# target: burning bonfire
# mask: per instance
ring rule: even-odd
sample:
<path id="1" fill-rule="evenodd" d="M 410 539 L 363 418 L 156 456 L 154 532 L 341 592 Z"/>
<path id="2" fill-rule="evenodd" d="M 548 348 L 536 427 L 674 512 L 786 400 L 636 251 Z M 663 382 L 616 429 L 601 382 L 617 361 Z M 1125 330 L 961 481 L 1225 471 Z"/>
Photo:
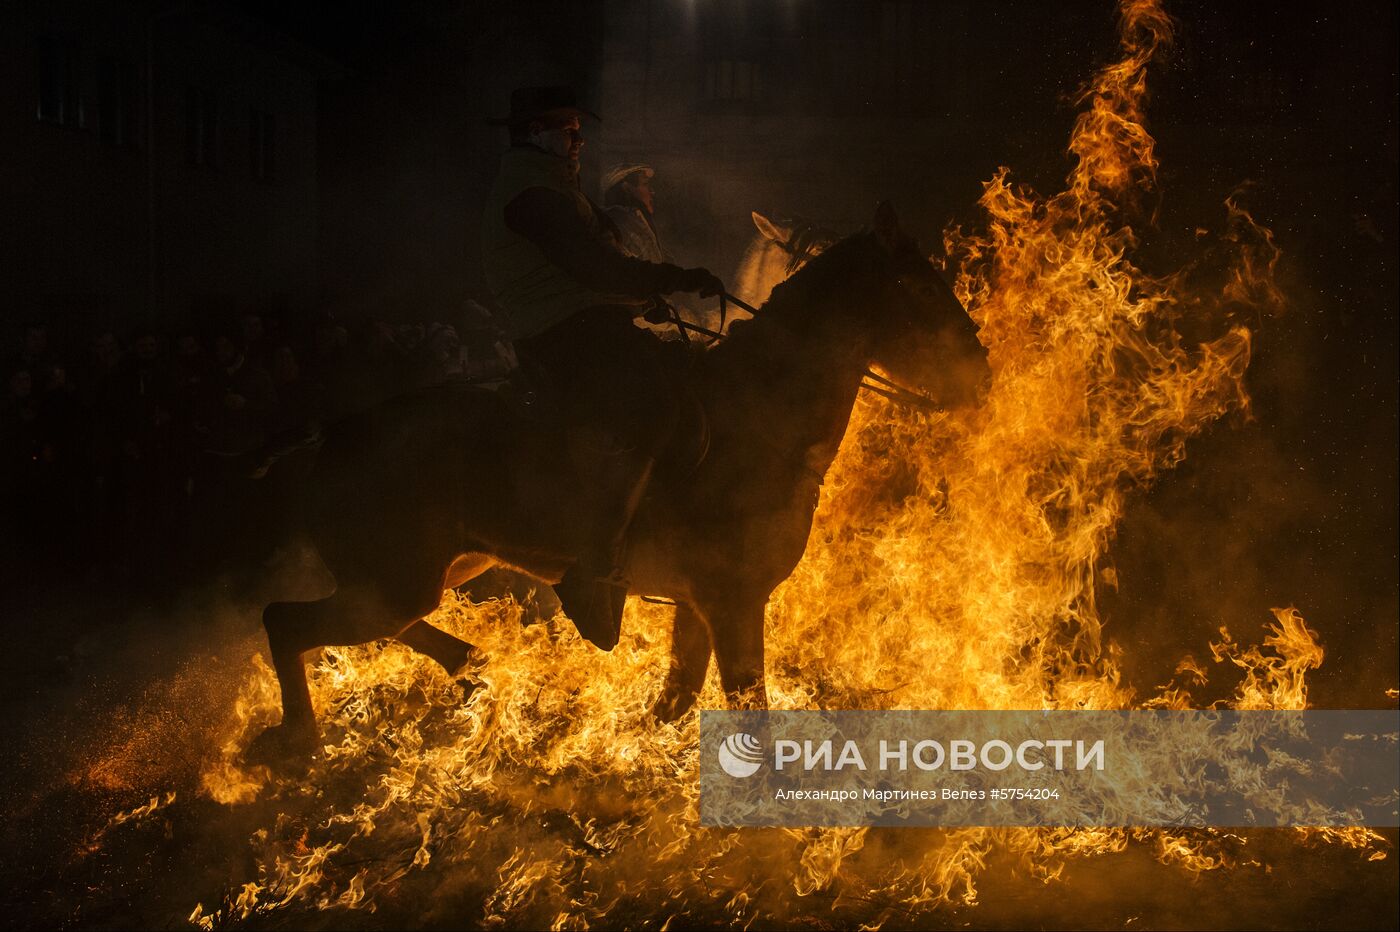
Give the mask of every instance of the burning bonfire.
<path id="1" fill-rule="evenodd" d="M 1068 146 L 1074 162 L 1065 190 L 1048 198 L 1015 183 L 1005 168 L 984 186 L 985 227 L 945 234 L 948 269 L 989 350 L 994 379 L 984 407 L 963 417 L 898 410 L 879 397 L 861 401 L 826 485 L 805 559 L 768 606 L 768 686 L 776 709 L 1192 709 L 1209 669 L 1238 678 L 1231 709 L 1305 709 L 1308 672 L 1324 661 L 1317 635 L 1294 609 L 1276 608 L 1261 645 L 1248 647 L 1223 628 L 1207 663 L 1183 657 L 1176 681 L 1147 696 L 1123 682 L 1118 647 L 1100 617 L 1098 593 L 1116 580 L 1106 558 L 1127 499 L 1182 460 L 1192 437 L 1228 413 L 1245 411 L 1251 333 L 1242 323 L 1279 309 L 1273 239 L 1235 199 L 1225 203 L 1217 245 L 1231 259 L 1223 275 L 1193 267 L 1152 275 L 1133 265 L 1135 205 L 1154 185 L 1157 158 L 1143 119 L 1148 64 L 1171 42 L 1171 21 L 1153 0 L 1124 0 L 1120 29 L 1123 56 L 1092 78 Z M 480 646 L 490 660 L 470 696 L 430 661 L 395 643 L 327 650 L 313 671 L 312 690 L 327 747 L 308 773 L 284 778 L 242 765 L 241 750 L 278 712 L 275 678 L 259 658 L 239 698 L 222 757 L 203 773 L 203 792 L 222 805 L 259 804 L 270 820 L 252 835 L 253 869 L 220 900 L 198 904 L 189 919 L 206 930 L 284 909 L 371 910 L 412 901 L 427 921 L 468 920 L 490 926 L 580 928 L 603 924 L 848 922 L 870 928 L 974 904 L 993 861 L 1048 883 L 1075 860 L 1140 848 L 1171 869 L 1206 872 L 1243 860 L 1245 839 L 1227 832 L 1115 829 L 727 829 L 699 827 L 697 716 L 660 726 L 647 714 L 666 662 L 670 609 L 633 601 L 619 648 L 603 656 L 561 624 L 521 624 L 521 607 L 510 599 L 475 603 L 449 592 L 431 622 Z M 1298 834 L 1384 859 L 1387 842 L 1370 830 L 1298 830 Z M 142 819 L 170 801 L 158 799 L 122 821 Z M 713 680 L 700 705 L 724 706 Z M 1185 340 L 1183 321 L 1208 340 Z"/>

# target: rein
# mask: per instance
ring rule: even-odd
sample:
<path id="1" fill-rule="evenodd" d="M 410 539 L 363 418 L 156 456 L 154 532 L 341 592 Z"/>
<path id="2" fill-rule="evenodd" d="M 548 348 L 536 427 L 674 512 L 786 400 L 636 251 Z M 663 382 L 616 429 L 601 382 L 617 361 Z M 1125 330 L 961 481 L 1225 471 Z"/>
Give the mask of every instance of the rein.
<path id="1" fill-rule="evenodd" d="M 665 301 L 661 301 L 668 313 L 669 321 L 686 342 L 690 341 L 689 333 L 696 333 L 708 337 L 710 346 L 728 337 L 724 330 L 728 315 L 728 305 L 732 304 L 756 317 L 762 313 L 758 309 L 727 292 L 722 292 L 718 295 L 720 302 L 720 320 L 719 329 L 715 330 L 684 320 L 675 307 Z M 860 388 L 882 396 L 905 407 L 929 411 L 937 411 L 942 409 L 934 400 L 923 394 L 907 388 L 867 368 L 863 373 Z"/>
<path id="2" fill-rule="evenodd" d="M 809 227 L 800 232 L 792 241 L 785 241 L 769 240 L 775 245 L 789 255 L 789 260 L 786 271 L 790 275 L 813 257 L 813 249 L 816 239 L 816 231 Z"/>

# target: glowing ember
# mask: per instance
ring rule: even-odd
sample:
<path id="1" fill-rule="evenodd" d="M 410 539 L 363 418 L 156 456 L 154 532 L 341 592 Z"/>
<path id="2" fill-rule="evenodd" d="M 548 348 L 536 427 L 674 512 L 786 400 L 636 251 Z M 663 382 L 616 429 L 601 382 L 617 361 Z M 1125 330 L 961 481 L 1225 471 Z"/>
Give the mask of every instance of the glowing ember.
<path id="1" fill-rule="evenodd" d="M 985 185 L 986 229 L 945 238 L 961 297 L 981 327 L 995 377 L 986 405 L 966 418 L 899 412 L 880 400 L 861 402 L 827 484 L 806 558 L 768 608 L 768 685 L 779 708 L 1191 708 L 1190 690 L 1179 686 L 1145 697 L 1126 685 L 1097 611 L 1096 589 L 1111 572 L 1102 564 L 1127 496 L 1182 459 L 1190 436 L 1247 401 L 1242 381 L 1251 350 L 1246 328 L 1220 326 L 1210 342 L 1187 346 L 1173 323 L 1186 314 L 1208 329 L 1231 303 L 1270 312 L 1280 299 L 1271 277 L 1277 254 L 1269 234 L 1232 202 L 1221 241 L 1233 250 L 1234 264 L 1210 294 L 1185 290 L 1186 273 L 1150 276 L 1132 265 L 1131 203 L 1154 183 L 1153 141 L 1142 123 L 1147 64 L 1170 39 L 1170 22 L 1153 1 L 1127 0 L 1121 14 L 1123 57 L 1093 78 L 1069 144 L 1075 163 L 1064 192 L 1046 198 L 1014 185 L 1005 169 Z M 602 656 L 562 623 L 522 627 L 514 602 L 474 605 L 449 593 L 432 621 L 480 646 L 489 655 L 484 687 L 468 697 L 431 662 L 396 644 L 326 651 L 311 684 L 329 746 L 308 775 L 277 781 L 239 766 L 239 749 L 276 715 L 276 681 L 259 660 L 241 698 L 222 761 L 203 776 L 207 794 L 226 804 L 272 796 L 284 813 L 253 838 L 259 875 L 190 919 L 206 928 L 285 906 L 373 909 L 380 898 L 415 896 L 438 918 L 483 908 L 487 925 L 574 928 L 639 915 L 744 923 L 787 920 L 847 904 L 866 924 L 977 900 L 977 879 L 994 855 L 1045 881 L 1059 877 L 1070 860 L 1142 846 L 1164 864 L 1205 872 L 1239 861 L 1246 840 L 1226 833 L 1131 830 L 726 830 L 698 828 L 696 719 L 659 727 L 646 714 L 667 662 L 668 608 L 632 602 L 618 649 Z M 1242 646 L 1225 629 L 1210 648 L 1217 666 L 1242 670 L 1232 708 L 1304 708 L 1307 672 L 1324 660 L 1317 636 L 1294 610 L 1278 609 L 1262 646 Z M 1381 836 L 1365 830 L 1303 832 L 1381 858 Z M 1187 658 L 1177 672 L 1201 685 L 1209 669 Z M 713 682 L 700 704 L 723 705 Z"/>

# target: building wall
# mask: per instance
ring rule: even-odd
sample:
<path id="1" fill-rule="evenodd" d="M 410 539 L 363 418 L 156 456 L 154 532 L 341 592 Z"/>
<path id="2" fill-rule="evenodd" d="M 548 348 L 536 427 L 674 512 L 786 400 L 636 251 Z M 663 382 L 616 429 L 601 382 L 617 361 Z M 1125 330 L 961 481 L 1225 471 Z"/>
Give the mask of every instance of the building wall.
<path id="1" fill-rule="evenodd" d="M 457 1 L 385 7 L 380 13 L 387 36 L 355 36 L 360 51 L 346 53 L 355 73 L 326 87 L 322 100 L 322 281 L 329 304 L 347 317 L 373 316 L 393 320 L 458 320 L 468 299 L 485 293 L 480 246 L 480 215 L 507 141 L 505 131 L 486 122 L 507 112 L 511 89 L 525 85 L 574 85 L 588 100 L 596 99 L 602 21 L 600 0 L 552 0 L 504 4 Z"/>
<path id="2" fill-rule="evenodd" d="M 969 4 L 963 1 L 882 3 L 817 0 L 780 4 L 721 0 L 705 5 L 674 0 L 608 0 L 600 106 L 605 110 L 597 154 L 604 164 L 625 158 L 650 162 L 658 169 L 658 223 L 672 250 L 683 261 L 704 262 L 725 276 L 734 268 L 752 232 L 751 210 L 810 217 L 836 229 L 853 229 L 867 222 L 878 200 L 889 197 L 910 220 L 935 224 L 962 173 L 937 170 L 937 166 L 973 161 L 986 168 L 964 127 L 969 104 L 957 37 L 966 27 Z"/>
<path id="3" fill-rule="evenodd" d="M 238 31 L 235 23 L 200 18 L 183 24 L 174 17 L 159 27 L 158 80 L 163 91 L 156 100 L 156 188 L 158 300 L 168 313 L 191 312 L 198 315 L 228 303 L 251 308 L 309 307 L 317 300 L 317 90 L 315 74 Z M 191 87 L 211 90 L 217 101 L 216 156 L 211 165 L 192 165 L 188 151 L 188 97 Z M 271 179 L 256 178 L 249 144 L 255 110 L 272 115 L 274 141 Z"/>
<path id="4" fill-rule="evenodd" d="M 112 10 L 6 3 L 0 33 L 0 170 L 5 174 L 0 189 L 0 295 L 4 295 L 7 320 L 55 311 L 83 313 L 96 308 L 123 312 L 136 306 L 145 287 L 145 160 L 138 149 L 101 143 L 92 125 L 96 55 L 105 54 L 139 62 L 143 44 L 139 22 L 114 15 Z M 40 92 L 40 38 L 47 35 L 67 41 L 75 51 L 73 74 L 83 125 L 59 125 L 38 119 Z"/>
<path id="5" fill-rule="evenodd" d="M 1076 92 L 1116 49 L 1116 18 L 1110 4 L 1018 3 L 982 4 L 966 0 L 606 0 L 599 107 L 604 117 L 590 155 L 604 165 L 621 159 L 650 161 L 657 168 L 658 228 L 675 256 L 730 275 L 752 233 L 750 210 L 805 216 L 839 231 L 867 224 L 879 199 L 890 199 L 907 225 L 932 249 L 948 223 L 979 221 L 976 199 L 999 166 L 1010 166 L 1015 181 L 1057 191 L 1070 164 L 1065 148 L 1078 106 Z M 1266 21 L 1241 29 L 1248 14 L 1198 0 L 1178 0 L 1178 47 L 1153 68 L 1152 131 L 1194 137 L 1246 132 L 1268 143 L 1250 149 L 1281 154 L 1269 172 L 1318 163 L 1317 147 L 1288 128 L 1313 85 L 1327 86 L 1327 75 L 1346 70 L 1343 35 L 1324 36 L 1318 48 L 1280 51 Z M 1173 168 L 1184 171 L 1195 152 L 1179 155 Z M 1343 33 L 1355 19 L 1345 12 L 1338 18 Z M 1228 184 L 1259 169 L 1244 165 Z M 1241 21 L 1221 27 L 1219 17 Z"/>
<path id="6" fill-rule="evenodd" d="M 117 324 L 146 320 L 159 322 L 259 306 L 309 304 L 316 295 L 316 68 L 287 54 L 252 25 L 213 5 L 93 4 L 73 2 L 7 3 L 0 14 L 0 208 L 0 292 L 5 320 L 33 317 L 91 319 Z M 42 68 L 54 58 L 41 52 L 44 41 L 64 42 L 70 63 L 72 107 L 61 122 L 41 118 Z M 217 124 L 208 165 L 190 165 L 188 97 L 190 87 L 203 88 L 216 100 Z M 255 178 L 250 146 L 252 107 L 274 115 L 272 179 Z M 114 96 L 125 98 L 128 116 L 121 130 L 99 116 L 124 110 L 108 105 Z"/>

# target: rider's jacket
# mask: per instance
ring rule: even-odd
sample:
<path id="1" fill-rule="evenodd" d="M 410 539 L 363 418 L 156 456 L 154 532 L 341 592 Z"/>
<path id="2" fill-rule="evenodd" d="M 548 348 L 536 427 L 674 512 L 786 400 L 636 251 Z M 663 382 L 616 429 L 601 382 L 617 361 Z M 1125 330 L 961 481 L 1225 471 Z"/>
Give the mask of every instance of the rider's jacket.
<path id="1" fill-rule="evenodd" d="M 618 233 L 618 243 L 621 250 L 631 256 L 653 262 L 668 262 L 671 258 L 662 247 L 652 223 L 640 207 L 624 204 L 617 204 L 604 208 L 606 216 L 613 224 Z"/>
<path id="2" fill-rule="evenodd" d="M 483 214 L 483 256 L 487 281 L 500 310 L 502 328 L 511 340 L 536 335 L 586 309 L 605 305 L 632 307 L 640 314 L 654 295 L 675 291 L 685 271 L 671 264 L 647 262 L 625 255 L 618 247 L 616 230 L 598 207 L 580 192 L 567 161 L 535 148 L 521 145 L 506 152 Z"/>
<path id="3" fill-rule="evenodd" d="M 601 233 L 593 206 L 579 190 L 566 161 L 532 147 L 513 147 L 503 154 L 501 168 L 487 200 L 482 229 L 483 257 L 487 282 L 503 314 L 501 322 L 508 336 L 513 339 L 542 331 L 578 311 L 612 301 L 581 284 L 547 259 L 537 245 L 506 224 L 505 207 L 526 189 L 539 187 L 560 193 L 570 200 L 579 218 L 596 236 Z"/>

